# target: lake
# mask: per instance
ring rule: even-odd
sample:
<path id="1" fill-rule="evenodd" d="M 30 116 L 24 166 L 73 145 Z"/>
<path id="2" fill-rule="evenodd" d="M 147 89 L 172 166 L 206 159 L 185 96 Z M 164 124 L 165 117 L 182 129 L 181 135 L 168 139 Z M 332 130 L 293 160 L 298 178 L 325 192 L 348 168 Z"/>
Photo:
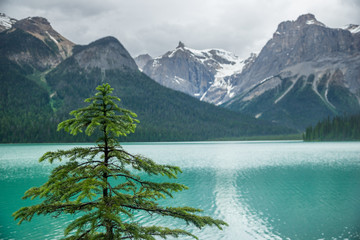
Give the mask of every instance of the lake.
<path id="1" fill-rule="evenodd" d="M 191 231 L 201 239 L 247 240 L 258 239 L 360 239 L 360 142 L 342 142 L 308 143 L 300 141 L 270 141 L 256 142 L 196 142 L 174 143 L 143 143 L 123 144 L 124 148 L 130 152 L 144 155 L 162 164 L 170 164 L 180 166 L 184 172 L 178 176 L 177 182 L 187 185 L 190 189 L 176 194 L 174 199 L 166 200 L 165 204 L 181 206 L 185 205 L 203 209 L 206 215 L 225 220 L 230 225 L 222 231 L 208 227 L 200 230 L 171 219 L 152 218 L 147 215 L 136 216 L 136 220 L 142 223 L 163 224 L 172 227 L 179 227 Z M 75 144 L 5 144 L 0 146 L 0 239 L 61 239 L 64 227 L 72 220 L 72 216 L 46 217 L 35 217 L 32 221 L 17 225 L 10 214 L 24 206 L 34 204 L 35 201 L 20 200 L 25 191 L 33 186 L 38 186 L 44 183 L 55 164 L 38 163 L 38 159 L 44 152 L 73 148 Z"/>

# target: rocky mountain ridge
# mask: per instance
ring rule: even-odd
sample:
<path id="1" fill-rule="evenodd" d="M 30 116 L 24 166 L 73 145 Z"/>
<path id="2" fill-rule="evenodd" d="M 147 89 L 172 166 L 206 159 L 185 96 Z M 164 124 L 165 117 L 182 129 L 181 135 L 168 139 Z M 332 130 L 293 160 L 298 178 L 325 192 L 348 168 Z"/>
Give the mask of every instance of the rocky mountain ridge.
<path id="1" fill-rule="evenodd" d="M 223 99 L 231 98 L 233 94 L 232 90 L 233 88 L 231 81 L 229 81 L 230 76 L 241 72 L 243 68 L 248 66 L 252 59 L 244 60 L 229 52 L 221 49 L 212 49 L 198 50 L 187 47 L 181 41 L 179 44 L 174 50 L 170 51 L 154 59 L 149 60 L 143 68 L 143 72 L 164 86 L 186 93 L 203 101 L 209 102 L 218 105 L 225 101 Z"/>
<path id="2" fill-rule="evenodd" d="M 134 58 L 135 61 L 137 65 L 140 70 L 141 71 L 142 71 L 144 67 L 149 61 L 153 60 L 153 58 L 148 54 L 143 54 L 141 55 L 140 55 Z"/>
<path id="3" fill-rule="evenodd" d="M 4 30 L 0 32 L 0 34 L 4 43 L 0 48 L 0 54 L 19 64 L 31 68 L 36 71 L 41 71 L 48 70 L 55 67 L 62 61 L 72 55 L 72 50 L 75 44 L 70 41 L 53 29 L 47 19 L 40 17 L 30 17 L 20 20 L 16 20 L 8 17 L 3 13 L 1 19 L 10 19 L 10 23 L 5 21 L 0 21 L 0 25 L 3 26 Z"/>
<path id="4" fill-rule="evenodd" d="M 48 20 L 42 17 L 28 17 L 28 18 L 20 20 L 14 23 L 12 27 L 14 28 L 21 29 L 26 32 L 41 40 L 51 48 L 57 48 L 60 56 L 64 59 L 72 54 L 72 49 L 75 44 L 70 41 L 53 29 Z"/>
<path id="5" fill-rule="evenodd" d="M 261 119 L 285 125 L 302 131 L 306 127 L 328 116 L 360 111 L 360 29 L 358 25 L 349 25 L 340 29 L 328 28 L 311 14 L 299 16 L 295 21 L 288 21 L 280 23 L 273 36 L 262 49 L 258 56 L 254 55 L 244 60 L 229 52 L 219 49 L 196 50 L 185 46 L 182 42 L 174 49 L 154 59 L 147 55 L 136 59 L 144 72 L 162 85 L 188 94 L 200 100 L 208 102 Z M 118 40 L 112 37 L 106 37 L 85 46 L 75 45 L 57 33 L 46 19 L 39 17 L 33 17 L 11 22 L 6 16 L 8 26 L 10 21 L 11 27 L 1 32 L 0 60 L 5 61 L 5 65 L 14 63 L 30 78 L 42 86 L 48 84 L 46 91 L 52 90 L 49 95 L 52 106 L 55 109 L 64 104 L 64 96 L 72 92 L 74 87 L 87 89 L 81 96 L 85 95 L 96 81 L 92 75 L 97 76 L 101 81 L 105 81 L 116 72 L 139 72 L 135 62 Z M 60 76 L 72 79 L 73 83 L 59 82 Z M 85 79 L 82 85 L 73 85 L 77 81 L 81 82 Z M 65 90 L 64 85 L 70 86 Z M 49 79 L 58 79 L 53 82 Z M 55 74 L 59 77 L 52 78 Z"/>
<path id="6" fill-rule="evenodd" d="M 350 112 L 360 111 L 360 26 L 351 24 L 341 28 L 330 28 L 316 19 L 312 13 L 299 16 L 295 21 L 286 21 L 279 24 L 272 37 L 262 49 L 258 56 L 253 55 L 247 60 L 225 58 L 229 62 L 222 62 L 216 57 L 211 57 L 210 64 L 205 64 L 201 57 L 206 52 L 209 56 L 210 50 L 202 51 L 190 49 L 181 44 L 175 49 L 149 62 L 144 68 L 144 72 L 163 85 L 173 89 L 181 91 L 205 101 L 251 115 L 255 117 L 281 123 L 302 130 L 308 125 L 313 124 L 325 117 Z M 295 119 L 302 115 L 308 118 L 300 121 Z M 306 94 L 309 99 L 301 99 L 300 94 Z M 292 106 L 287 103 L 283 101 L 292 102 Z M 231 57 L 231 52 L 225 54 Z M 306 111 L 314 114 L 305 114 Z M 309 101 L 313 103 L 306 106 Z M 227 73 L 221 75 L 222 71 Z"/>
<path id="7" fill-rule="evenodd" d="M 360 111 L 360 51 L 358 25 L 350 25 L 344 29 L 333 29 L 316 20 L 315 16 L 310 14 L 300 16 L 296 21 L 281 22 L 273 36 L 263 48 L 251 67 L 234 77 L 236 97 L 230 100 L 222 106 L 252 115 L 256 117 L 282 123 L 300 129 L 315 123 L 325 117 L 335 115 Z"/>

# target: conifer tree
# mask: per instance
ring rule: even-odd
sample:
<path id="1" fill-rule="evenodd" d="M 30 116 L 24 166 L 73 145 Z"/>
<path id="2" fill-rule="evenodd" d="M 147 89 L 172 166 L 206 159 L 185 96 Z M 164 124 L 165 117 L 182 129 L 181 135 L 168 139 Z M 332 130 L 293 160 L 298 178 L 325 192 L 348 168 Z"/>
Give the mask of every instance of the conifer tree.
<path id="1" fill-rule="evenodd" d="M 111 95 L 113 90 L 108 83 L 97 87 L 98 92 L 92 97 L 85 100 L 90 105 L 71 112 L 72 118 L 58 124 L 58 130 L 63 129 L 71 134 L 75 135 L 84 131 L 88 136 L 96 133 L 100 136 L 93 147 L 78 147 L 68 150 L 60 150 L 45 153 L 39 160 L 40 162 L 47 161 L 51 163 L 55 161 L 67 161 L 62 165 L 60 165 L 53 170 L 47 182 L 39 187 L 34 187 L 25 192 L 23 199 L 43 199 L 40 204 L 22 208 L 13 214 L 15 220 L 19 220 L 19 225 L 24 221 L 31 221 L 34 215 L 47 215 L 74 214 L 78 217 L 64 229 L 65 239 L 153 239 L 157 236 L 163 238 L 169 237 L 190 236 L 197 239 L 193 234 L 182 229 L 172 229 L 161 226 L 142 225 L 134 220 L 134 215 L 140 212 L 148 213 L 152 215 L 166 216 L 184 220 L 188 224 L 192 224 L 199 228 L 206 226 L 215 226 L 222 230 L 222 225 L 227 225 L 224 221 L 198 215 L 202 210 L 189 207 L 165 207 L 160 205 L 157 200 L 169 197 L 173 198 L 173 193 L 187 189 L 186 185 L 166 182 L 161 183 L 144 180 L 141 174 L 166 176 L 174 179 L 181 170 L 178 166 L 162 165 L 158 164 L 146 157 L 129 153 L 122 148 L 117 138 L 134 132 L 137 123 L 136 114 L 117 105 L 120 99 Z"/>

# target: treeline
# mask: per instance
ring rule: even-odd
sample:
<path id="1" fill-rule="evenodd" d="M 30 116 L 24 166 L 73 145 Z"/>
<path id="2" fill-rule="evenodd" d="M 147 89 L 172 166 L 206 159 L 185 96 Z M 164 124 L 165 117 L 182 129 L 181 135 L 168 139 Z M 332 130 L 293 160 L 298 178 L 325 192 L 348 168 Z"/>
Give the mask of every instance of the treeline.
<path id="1" fill-rule="evenodd" d="M 318 123 L 313 128 L 312 126 L 308 127 L 303 135 L 303 140 L 306 141 L 356 141 L 360 140 L 360 114 L 355 114 L 357 115 L 353 115 L 347 116 L 348 115 L 341 116 L 337 116 L 331 119 L 329 117 L 325 120 Z"/>

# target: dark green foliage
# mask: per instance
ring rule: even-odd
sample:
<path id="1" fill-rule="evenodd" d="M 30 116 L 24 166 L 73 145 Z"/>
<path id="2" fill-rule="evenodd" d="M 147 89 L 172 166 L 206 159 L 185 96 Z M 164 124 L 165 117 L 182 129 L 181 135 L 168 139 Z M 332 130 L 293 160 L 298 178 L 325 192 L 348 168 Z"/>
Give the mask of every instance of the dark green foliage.
<path id="1" fill-rule="evenodd" d="M 182 229 L 172 229 L 160 226 L 143 226 L 134 220 L 134 216 L 139 212 L 160 216 L 166 216 L 184 220 L 188 224 L 192 224 L 201 229 L 205 226 L 215 226 L 222 230 L 222 225 L 227 225 L 224 221 L 212 219 L 211 217 L 196 215 L 202 210 L 189 207 L 163 207 L 156 201 L 168 197 L 173 198 L 173 193 L 188 189 L 184 185 L 176 183 L 161 183 L 144 180 L 139 173 L 145 173 L 150 176 L 159 175 L 174 179 L 181 170 L 178 166 L 160 165 L 145 157 L 128 153 L 120 145 L 117 137 L 134 132 L 137 121 L 133 112 L 119 107 L 117 103 L 120 99 L 110 95 L 113 89 L 107 84 L 97 87 L 98 91 L 95 96 L 86 100 L 89 105 L 71 112 L 74 118 L 64 121 L 58 125 L 58 130 L 62 129 L 74 135 L 83 131 L 88 135 L 98 135 L 97 143 L 94 147 L 84 148 L 79 147 L 68 150 L 59 150 L 55 152 L 47 152 L 40 158 L 40 162 L 47 161 L 52 162 L 58 160 L 68 159 L 66 163 L 55 168 L 46 183 L 42 186 L 29 189 L 24 195 L 24 199 L 41 198 L 43 203 L 28 207 L 24 207 L 14 213 L 14 218 L 20 222 L 31 221 L 34 215 L 47 215 L 74 214 L 77 218 L 67 226 L 64 232 L 66 239 L 155 239 L 154 236 L 165 238 L 169 236 L 177 237 L 182 236 L 191 236 L 197 239 L 197 237 Z"/>
<path id="2" fill-rule="evenodd" d="M 351 113 L 355 113 L 360 110 L 359 109 L 359 104 L 357 98 L 353 96 L 352 95 L 345 87 L 336 85 L 329 89 L 328 96 L 328 98 L 331 103 L 334 103 L 334 106 L 338 109 L 342 109 L 340 110 L 342 111 L 337 114 Z"/>
<path id="3" fill-rule="evenodd" d="M 331 119 L 328 117 L 327 119 L 317 123 L 314 127 L 308 127 L 303 135 L 303 140 L 306 141 L 360 141 L 360 114 L 355 114 L 357 115 L 353 115 L 347 116 L 348 115 L 341 116 L 337 116 Z"/>
<path id="4" fill-rule="evenodd" d="M 51 107 L 49 103 L 49 96 L 47 91 L 32 81 L 24 77 L 24 69 L 4 58 L 0 58 L 0 142 L 18 142 L 22 139 L 31 139 L 35 142 L 48 142 L 56 133 L 54 126 L 56 126 L 57 122 L 53 115 Z"/>

